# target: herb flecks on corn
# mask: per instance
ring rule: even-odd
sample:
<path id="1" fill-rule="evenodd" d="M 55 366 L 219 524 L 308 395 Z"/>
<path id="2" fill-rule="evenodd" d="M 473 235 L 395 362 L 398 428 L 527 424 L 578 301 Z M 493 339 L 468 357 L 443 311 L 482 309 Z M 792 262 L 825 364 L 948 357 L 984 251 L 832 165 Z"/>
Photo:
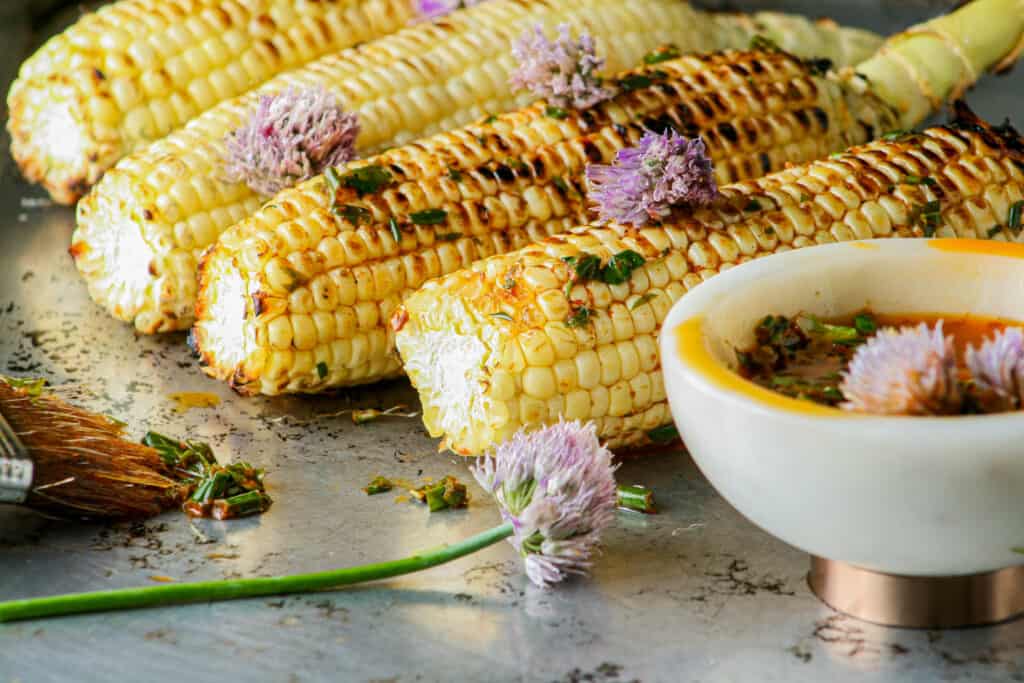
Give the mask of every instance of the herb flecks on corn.
<path id="1" fill-rule="evenodd" d="M 829 242 L 888 237 L 925 237 L 927 227 L 915 215 L 915 207 L 942 197 L 935 236 L 985 238 L 989 226 L 1006 220 L 1008 208 L 1024 197 L 1024 142 L 1013 130 L 997 130 L 965 117 L 960 125 L 934 128 L 893 141 L 879 141 L 824 160 L 797 166 L 760 179 L 723 186 L 721 200 L 706 208 L 678 209 L 659 226 L 639 230 L 616 225 L 580 228 L 515 252 L 486 259 L 468 269 L 424 284 L 401 308 L 396 342 L 408 374 L 420 394 L 425 422 L 432 436 L 444 436 L 444 445 L 461 454 L 483 453 L 518 430 L 566 419 L 594 420 L 601 438 L 615 448 L 649 444 L 660 426 L 672 423 L 660 369 L 657 338 L 672 303 L 689 290 L 724 269 L 774 252 Z M 574 275 L 566 259 L 586 253 L 605 259 L 628 248 L 646 259 L 624 284 L 611 285 L 595 280 L 573 286 L 569 296 L 563 291 Z M 572 299 L 590 311 L 586 323 L 575 327 L 564 323 Z M 935 178 L 935 185 L 900 185 L 907 174 Z M 491 312 L 504 310 L 514 322 L 493 319 Z M 517 281 L 511 292 L 502 285 L 512 273 Z M 634 306 L 634 301 L 654 294 L 645 304 Z M 754 198 L 759 208 L 748 208 Z"/>
<path id="2" fill-rule="evenodd" d="M 888 128 L 896 118 L 886 107 L 867 96 L 845 93 L 838 82 L 811 75 L 799 60 L 779 51 L 690 56 L 629 72 L 640 76 L 656 68 L 662 75 L 656 83 L 625 92 L 584 112 L 568 111 L 564 118 L 549 117 L 545 102 L 402 147 L 337 170 L 282 193 L 252 217 L 227 231 L 202 262 L 194 338 L 206 372 L 245 393 L 311 392 L 380 380 L 401 373 L 388 320 L 398 303 L 427 280 L 468 266 L 479 259 L 515 249 L 588 220 L 583 174 L 588 163 L 611 162 L 618 150 L 637 143 L 648 128 L 673 129 L 705 140 L 720 183 L 754 177 L 793 161 L 805 161 L 868 139 L 869 131 Z M 583 323 L 585 308 L 565 313 Z M 522 275 L 510 273 L 510 297 Z"/>
<path id="3" fill-rule="evenodd" d="M 186 329 L 191 323 L 196 290 L 195 267 L 199 255 L 227 228 L 257 211 L 263 200 L 243 183 L 229 183 L 223 176 L 224 137 L 249 116 L 262 94 L 320 85 L 341 98 L 347 110 L 358 113 L 362 129 L 356 146 L 365 153 L 452 128 L 527 103 L 529 95 L 512 93 L 507 81 L 514 66 L 510 43 L 523 30 L 539 22 L 549 29 L 562 22 L 593 37 L 610 73 L 633 67 L 656 45 L 672 42 L 695 51 L 747 45 L 752 30 L 764 30 L 749 17 L 726 17 L 700 13 L 679 0 L 490 0 L 430 23 L 426 22 L 325 58 L 276 78 L 257 90 L 211 109 L 168 137 L 123 159 L 80 204 L 72 252 L 93 298 L 118 319 L 129 321 L 145 333 Z M 849 64 L 869 54 L 879 43 L 873 35 L 783 15 L 756 15 L 783 47 L 832 57 L 839 64 Z"/>
<path id="4" fill-rule="evenodd" d="M 71 204 L 85 193 L 119 158 L 167 134 L 222 101 L 249 91 L 277 74 L 333 52 L 399 30 L 416 13 L 411 0 L 338 0 L 331 2 L 268 0 L 256 3 L 227 0 L 120 0 L 83 16 L 71 28 L 53 38 L 24 63 L 8 95 L 13 156 L 28 179 L 43 184 L 57 202 Z"/>

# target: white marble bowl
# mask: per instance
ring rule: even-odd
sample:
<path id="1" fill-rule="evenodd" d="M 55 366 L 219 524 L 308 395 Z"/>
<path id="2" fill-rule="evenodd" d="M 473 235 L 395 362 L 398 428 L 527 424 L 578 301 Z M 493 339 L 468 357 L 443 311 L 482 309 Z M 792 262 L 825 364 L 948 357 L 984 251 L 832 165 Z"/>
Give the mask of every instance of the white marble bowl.
<path id="1" fill-rule="evenodd" d="M 801 249 L 750 262 L 716 276 L 679 300 L 665 322 L 660 342 L 666 387 L 674 418 L 695 461 L 716 489 L 748 519 L 781 539 L 811 554 L 877 571 L 914 576 L 970 575 L 1024 562 L 1012 548 L 1024 545 L 1024 413 L 936 418 L 863 416 L 784 397 L 735 375 L 734 348 L 751 345 L 754 325 L 766 314 L 792 315 L 802 311 L 825 317 L 840 316 L 867 307 L 881 313 L 975 313 L 1024 321 L 1024 246 L 988 241 L 894 239 L 844 243 Z"/>

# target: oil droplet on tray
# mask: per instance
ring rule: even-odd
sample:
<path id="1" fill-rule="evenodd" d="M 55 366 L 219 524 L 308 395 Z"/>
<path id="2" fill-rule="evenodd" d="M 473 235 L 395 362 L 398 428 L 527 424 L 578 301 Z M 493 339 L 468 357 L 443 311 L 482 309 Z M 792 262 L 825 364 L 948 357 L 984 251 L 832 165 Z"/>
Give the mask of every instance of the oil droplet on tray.
<path id="1" fill-rule="evenodd" d="M 175 402 L 175 412 L 183 413 L 195 408 L 206 408 L 219 406 L 220 398 L 215 394 L 207 392 L 176 392 L 168 395 L 169 398 Z"/>

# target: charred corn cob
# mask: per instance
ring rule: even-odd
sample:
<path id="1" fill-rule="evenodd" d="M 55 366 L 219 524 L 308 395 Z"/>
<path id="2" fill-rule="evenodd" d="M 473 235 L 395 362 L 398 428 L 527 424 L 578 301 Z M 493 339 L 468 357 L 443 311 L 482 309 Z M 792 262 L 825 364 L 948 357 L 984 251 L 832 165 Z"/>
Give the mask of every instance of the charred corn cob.
<path id="1" fill-rule="evenodd" d="M 400 29 L 413 17 L 414 0 L 268 0 L 254 3 L 235 0 L 121 0 L 84 16 L 65 32 L 53 38 L 24 63 L 8 95 L 13 156 L 28 179 L 43 184 L 57 202 L 73 204 L 120 157 L 170 133 L 190 119 L 226 99 L 239 95 L 280 73 L 322 56 Z"/>
<path id="2" fill-rule="evenodd" d="M 461 269 L 484 257 L 514 249 L 587 220 L 583 175 L 587 163 L 610 163 L 617 150 L 636 142 L 646 128 L 672 127 L 705 139 L 720 182 L 756 177 L 794 161 L 815 159 L 869 138 L 871 131 L 896 128 L 897 114 L 870 96 L 844 92 L 840 82 L 815 75 L 801 60 L 781 52 L 725 53 L 681 58 L 656 65 L 662 77 L 584 112 L 568 111 L 549 117 L 545 102 L 399 148 L 339 170 L 333 183 L 320 177 L 278 194 L 268 205 L 224 233 L 202 261 L 193 340 L 207 374 L 226 380 L 243 393 L 307 392 L 379 380 L 401 372 L 387 320 L 401 300 L 428 279 Z M 386 179 L 377 186 L 354 189 L 346 185 L 377 174 Z M 647 78 L 651 68 L 622 73 L 623 82 Z"/>
<path id="3" fill-rule="evenodd" d="M 961 122 L 867 145 L 829 159 L 785 170 L 761 179 L 727 185 L 715 206 L 693 210 L 679 209 L 658 228 L 583 227 L 517 251 L 478 262 L 473 267 L 425 284 L 396 312 L 397 345 L 414 386 L 419 390 L 427 429 L 458 454 L 482 453 L 519 429 L 565 419 L 594 420 L 601 438 L 616 449 L 644 445 L 672 424 L 660 372 L 657 336 L 672 303 L 692 288 L 729 266 L 780 251 L 827 242 L 886 237 L 964 237 L 1020 240 L 1019 207 L 1024 200 L 1024 141 L 1013 129 L 994 130 L 979 121 Z M 630 249 L 643 261 L 621 285 L 577 278 L 569 259 L 593 254 L 605 261 Z"/>
<path id="4" fill-rule="evenodd" d="M 549 27 L 564 22 L 593 36 L 611 74 L 639 63 L 645 53 L 663 43 L 673 43 L 689 51 L 748 44 L 751 31 L 766 29 L 781 45 L 849 63 L 877 45 L 873 35 L 773 14 L 750 19 L 701 14 L 678 0 L 490 0 L 430 24 L 421 24 L 278 77 L 254 93 L 221 104 L 163 140 L 122 160 L 79 205 L 78 225 L 71 250 L 94 298 L 119 319 L 133 322 L 140 331 L 153 332 L 187 328 L 193 317 L 196 257 L 226 228 L 255 211 L 263 200 L 244 184 L 223 181 L 224 137 L 250 115 L 261 93 L 281 92 L 290 87 L 324 86 L 342 98 L 348 108 L 359 112 L 362 127 L 357 146 L 367 151 L 437 132 L 528 101 L 527 96 L 512 93 L 506 81 L 514 65 L 510 42 L 536 22 Z"/>
<path id="5" fill-rule="evenodd" d="M 853 75 L 824 77 L 794 58 L 778 52 L 687 57 L 621 76 L 632 81 L 656 71 L 665 76 L 585 113 L 565 112 L 565 119 L 548 117 L 545 103 L 410 145 L 340 170 L 339 179 L 386 169 L 389 181 L 362 193 L 343 187 L 336 194 L 326 190 L 325 180 L 315 180 L 279 194 L 271 204 L 224 234 L 202 263 L 194 340 L 206 373 L 229 382 L 242 393 L 310 392 L 378 380 L 400 372 L 387 319 L 399 302 L 426 280 L 465 267 L 477 259 L 518 248 L 542 236 L 560 232 L 587 219 L 582 177 L 586 163 L 609 163 L 618 149 L 636 142 L 643 129 L 672 127 L 686 135 L 704 137 L 720 183 L 757 177 L 785 165 L 820 158 L 907 122 Z M 944 94 L 954 88 L 954 82 L 924 75 L 918 85 Z M 349 207 L 358 224 L 332 212 L 332 207 Z M 437 223 L 415 223 L 414 216 L 434 213 Z M 1014 41 L 1002 38 L 1004 54 Z M 885 74 L 876 69 L 879 84 Z"/>

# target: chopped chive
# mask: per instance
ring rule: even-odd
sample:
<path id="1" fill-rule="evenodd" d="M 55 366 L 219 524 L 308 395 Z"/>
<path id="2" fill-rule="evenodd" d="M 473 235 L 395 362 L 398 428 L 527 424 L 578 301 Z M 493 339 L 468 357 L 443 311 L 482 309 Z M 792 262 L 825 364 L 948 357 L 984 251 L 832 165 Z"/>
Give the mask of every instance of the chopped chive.
<path id="1" fill-rule="evenodd" d="M 490 317 L 496 318 L 507 321 L 512 322 L 513 320 L 512 316 L 505 312 L 499 311 L 500 312 L 491 313 Z"/>
<path id="2" fill-rule="evenodd" d="M 392 236 L 396 243 L 400 245 L 402 241 L 402 237 L 397 220 L 394 217 L 390 217 L 388 225 Z"/>
<path id="3" fill-rule="evenodd" d="M 229 486 L 233 481 L 231 474 L 225 470 L 221 470 L 214 473 L 200 482 L 190 497 L 191 501 L 201 504 L 208 503 L 214 499 L 223 497 Z"/>
<path id="4" fill-rule="evenodd" d="M 668 423 L 647 432 L 647 436 L 655 443 L 669 443 L 679 439 L 679 434 L 677 428 L 673 423 Z"/>
<path id="5" fill-rule="evenodd" d="M 599 257 L 588 254 L 583 254 L 578 257 L 564 257 L 562 260 L 574 269 L 578 280 L 586 281 L 595 279 L 599 277 L 601 270 L 601 261 Z"/>
<path id="6" fill-rule="evenodd" d="M 648 514 L 655 514 L 656 510 L 653 497 L 653 492 L 647 488 L 639 485 L 617 486 L 617 497 L 618 507 Z"/>
<path id="7" fill-rule="evenodd" d="M 503 289 L 507 290 L 511 290 L 515 288 L 516 284 L 516 280 L 511 276 L 507 276 L 504 280 L 502 284 Z"/>
<path id="8" fill-rule="evenodd" d="M 552 118 L 559 119 L 566 119 L 568 116 L 568 112 L 564 109 L 559 107 L 551 106 L 547 106 L 545 110 L 545 115 Z"/>
<path id="9" fill-rule="evenodd" d="M 679 48 L 674 45 L 665 45 L 645 55 L 643 61 L 646 65 L 651 65 L 678 58 L 681 54 Z"/>
<path id="10" fill-rule="evenodd" d="M 608 284 L 621 284 L 627 281 L 635 269 L 641 266 L 645 263 L 645 258 L 633 250 L 624 250 L 612 256 L 607 265 L 604 266 L 601 271 L 601 279 Z"/>
<path id="11" fill-rule="evenodd" d="M 805 193 L 801 193 L 800 198 L 800 203 L 804 203 L 808 202 L 812 200 L 811 196 Z"/>
<path id="12" fill-rule="evenodd" d="M 340 206 L 336 206 L 332 208 L 332 213 L 348 221 L 354 225 L 358 225 L 362 222 L 369 222 L 372 216 L 371 212 L 365 208 L 349 204 L 345 204 Z"/>
<path id="13" fill-rule="evenodd" d="M 989 229 L 988 228 L 987 235 L 990 239 L 995 236 L 1001 232 L 1003 228 L 999 225 L 995 225 Z"/>
<path id="14" fill-rule="evenodd" d="M 566 321 L 566 325 L 571 328 L 584 327 L 589 323 L 593 312 L 591 309 L 584 307 L 579 307 Z"/>
<path id="15" fill-rule="evenodd" d="M 436 235 L 436 239 L 439 241 L 446 242 L 454 241 L 462 237 L 462 233 L 456 232 L 445 233 Z"/>
<path id="16" fill-rule="evenodd" d="M 618 84 L 623 92 L 629 92 L 649 87 L 655 82 L 651 75 L 642 74 L 631 74 L 619 80 Z"/>
<path id="17" fill-rule="evenodd" d="M 325 362 L 322 361 L 317 363 L 316 368 L 317 374 L 319 379 L 323 379 L 327 376 L 328 372 L 328 368 Z"/>
<path id="18" fill-rule="evenodd" d="M 785 375 L 773 375 L 771 378 L 771 383 L 775 386 L 785 387 L 788 386 L 792 386 L 804 383 L 799 378 Z"/>
<path id="19" fill-rule="evenodd" d="M 467 506 L 469 498 L 466 486 L 450 475 L 435 483 L 429 483 L 410 492 L 416 499 L 427 504 L 430 511 L 433 512 L 451 508 L 453 509 Z"/>
<path id="20" fill-rule="evenodd" d="M 643 305 L 647 303 L 657 297 L 657 292 L 648 292 L 643 295 L 637 298 L 630 306 L 630 310 L 634 310 Z"/>
<path id="21" fill-rule="evenodd" d="M 348 187 L 355 190 L 359 196 L 376 192 L 393 181 L 391 173 L 383 167 L 378 165 L 367 165 L 353 170 L 341 177 L 341 181 Z"/>
<path id="22" fill-rule="evenodd" d="M 837 402 L 843 401 L 844 397 L 840 390 L 834 386 L 828 386 L 823 388 L 821 392 L 826 399 Z"/>
<path id="23" fill-rule="evenodd" d="M 881 139 L 887 141 L 895 141 L 900 139 L 910 134 L 912 131 L 905 129 L 898 129 L 886 133 L 881 136 Z"/>
<path id="24" fill-rule="evenodd" d="M 827 324 L 822 324 L 822 331 L 825 338 L 834 343 L 840 343 L 851 342 L 860 340 L 860 335 L 855 327 Z"/>
<path id="25" fill-rule="evenodd" d="M 751 50 L 760 50 L 776 52 L 781 51 L 779 45 L 773 40 L 761 34 L 757 34 L 750 39 L 749 48 Z"/>
<path id="26" fill-rule="evenodd" d="M 497 121 L 498 117 L 495 115 L 488 115 L 483 121 L 484 124 L 487 125 L 491 124 Z"/>
<path id="27" fill-rule="evenodd" d="M 874 317 L 869 314 L 864 313 L 854 316 L 854 327 L 860 334 L 867 335 L 874 333 L 877 329 L 877 323 Z"/>
<path id="28" fill-rule="evenodd" d="M 213 501 L 211 515 L 218 520 L 227 520 L 261 513 L 269 509 L 273 501 L 267 494 L 256 490 L 243 493 L 227 499 L 222 499 Z"/>
<path id="29" fill-rule="evenodd" d="M 460 182 L 463 178 L 463 174 L 456 168 L 448 167 L 447 174 L 450 179 L 455 182 Z"/>
<path id="30" fill-rule="evenodd" d="M 36 398 L 40 396 L 44 388 L 47 384 L 46 378 L 19 378 L 0 375 L 0 381 L 16 389 L 21 389 L 25 391 L 29 397 Z"/>
<path id="31" fill-rule="evenodd" d="M 337 171 L 334 167 L 328 167 L 324 173 L 327 185 L 332 195 L 335 195 L 341 184 L 341 179 Z"/>
<path id="32" fill-rule="evenodd" d="M 1022 211 L 1024 211 L 1024 200 L 1019 200 L 1011 205 L 1009 209 L 1007 226 L 1015 235 L 1020 232 L 1022 221 Z"/>
<path id="33" fill-rule="evenodd" d="M 906 175 L 903 181 L 903 184 L 912 185 L 922 185 L 933 186 L 937 184 L 934 178 L 911 175 Z"/>
<path id="34" fill-rule="evenodd" d="M 756 199 L 751 199 L 744 208 L 744 211 L 750 211 L 748 212 L 758 211 L 762 210 L 762 206 L 760 202 Z"/>
<path id="35" fill-rule="evenodd" d="M 410 218 L 413 223 L 419 225 L 434 225 L 442 223 L 446 220 L 447 215 L 445 210 L 441 209 L 429 209 L 422 211 L 410 214 Z"/>
<path id="36" fill-rule="evenodd" d="M 362 490 L 368 495 L 375 495 L 387 492 L 393 489 L 394 485 L 390 480 L 382 476 L 377 476 L 365 487 Z"/>
<path id="37" fill-rule="evenodd" d="M 567 182 L 560 176 L 554 176 L 552 179 L 553 184 L 567 196 L 570 192 L 570 188 Z"/>

